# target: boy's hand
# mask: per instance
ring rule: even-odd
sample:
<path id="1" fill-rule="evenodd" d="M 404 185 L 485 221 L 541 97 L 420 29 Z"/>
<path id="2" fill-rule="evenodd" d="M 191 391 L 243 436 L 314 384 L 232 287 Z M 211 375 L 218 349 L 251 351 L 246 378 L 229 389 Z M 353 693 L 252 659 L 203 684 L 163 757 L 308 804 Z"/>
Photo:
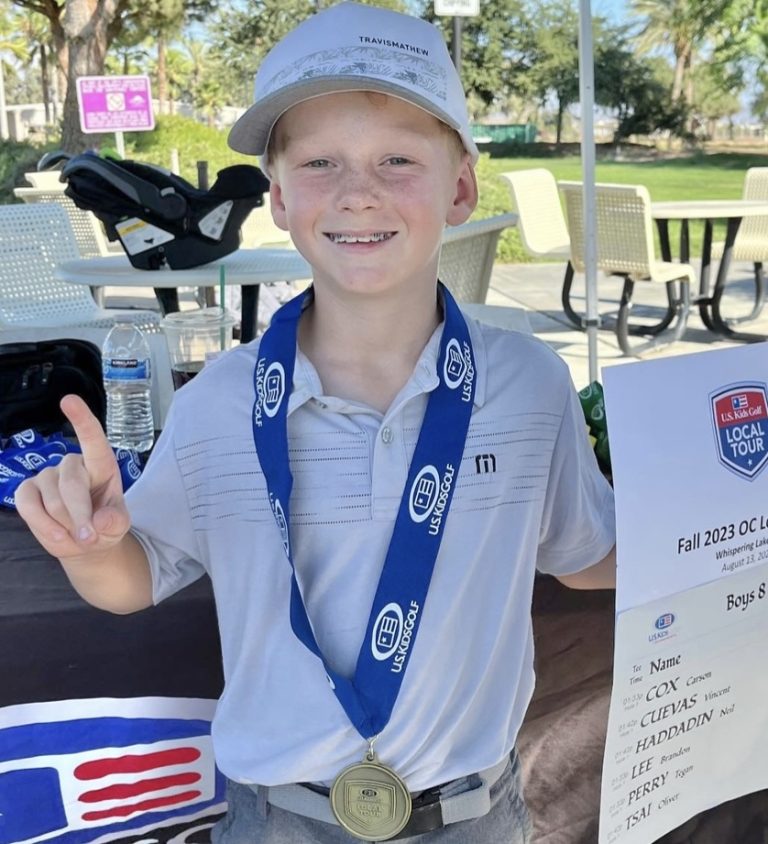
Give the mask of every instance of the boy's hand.
<path id="1" fill-rule="evenodd" d="M 116 459 L 99 422 L 82 399 L 74 394 L 62 398 L 61 409 L 74 428 L 83 454 L 66 454 L 58 466 L 45 469 L 19 486 L 15 498 L 17 510 L 46 551 L 61 560 L 94 559 L 120 542 L 130 528 L 130 518 L 124 502 L 121 477 Z"/>

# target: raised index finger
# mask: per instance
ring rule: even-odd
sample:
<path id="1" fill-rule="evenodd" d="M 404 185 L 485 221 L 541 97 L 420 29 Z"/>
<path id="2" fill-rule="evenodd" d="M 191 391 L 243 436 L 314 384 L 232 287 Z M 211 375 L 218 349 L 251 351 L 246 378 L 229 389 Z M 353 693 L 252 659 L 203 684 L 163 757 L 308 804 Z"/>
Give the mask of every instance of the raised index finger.
<path id="1" fill-rule="evenodd" d="M 98 483 L 105 479 L 105 475 L 110 472 L 115 459 L 114 454 L 100 423 L 83 399 L 76 395 L 70 394 L 61 399 L 60 406 L 62 411 L 72 425 L 82 451 L 83 459 L 86 468 L 93 481 Z"/>

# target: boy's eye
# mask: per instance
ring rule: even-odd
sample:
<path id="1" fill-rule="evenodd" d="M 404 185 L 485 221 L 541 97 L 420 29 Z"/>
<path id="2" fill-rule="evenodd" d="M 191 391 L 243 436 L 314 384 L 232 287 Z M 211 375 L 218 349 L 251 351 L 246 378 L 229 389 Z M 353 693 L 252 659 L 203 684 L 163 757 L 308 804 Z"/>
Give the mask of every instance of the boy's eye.
<path id="1" fill-rule="evenodd" d="M 395 165 L 401 165 L 410 164 L 411 160 L 403 156 L 392 156 L 387 159 L 387 163 Z"/>
<path id="2" fill-rule="evenodd" d="M 329 161 L 326 159 L 314 159 L 307 162 L 306 166 L 310 168 L 323 168 L 329 166 Z"/>

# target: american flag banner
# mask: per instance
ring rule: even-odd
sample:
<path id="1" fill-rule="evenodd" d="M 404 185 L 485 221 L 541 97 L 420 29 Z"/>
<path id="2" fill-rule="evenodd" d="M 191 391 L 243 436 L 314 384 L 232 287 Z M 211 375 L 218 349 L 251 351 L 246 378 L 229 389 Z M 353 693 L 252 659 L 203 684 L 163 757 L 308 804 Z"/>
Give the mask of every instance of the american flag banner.
<path id="1" fill-rule="evenodd" d="M 216 768 L 210 735 L 210 723 L 216 701 L 184 698 L 148 698 L 114 699 L 104 698 L 24 704 L 0 709 L 0 844 L 23 844 L 46 841 L 64 844 L 109 841 L 214 816 L 225 811 L 225 779 Z"/>

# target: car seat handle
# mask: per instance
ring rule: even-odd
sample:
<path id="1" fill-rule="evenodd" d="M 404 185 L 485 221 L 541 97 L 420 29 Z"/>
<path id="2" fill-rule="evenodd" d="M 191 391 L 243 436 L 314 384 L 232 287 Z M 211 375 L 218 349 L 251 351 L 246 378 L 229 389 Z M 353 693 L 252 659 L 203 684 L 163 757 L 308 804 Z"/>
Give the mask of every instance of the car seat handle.
<path id="1" fill-rule="evenodd" d="M 87 154 L 71 158 L 62 171 L 63 178 L 68 178 L 71 174 L 84 170 L 93 172 L 104 179 L 128 198 L 168 220 L 178 220 L 187 213 L 187 203 L 186 198 L 172 189 L 161 190 L 151 183 L 129 172 L 108 160 Z"/>

